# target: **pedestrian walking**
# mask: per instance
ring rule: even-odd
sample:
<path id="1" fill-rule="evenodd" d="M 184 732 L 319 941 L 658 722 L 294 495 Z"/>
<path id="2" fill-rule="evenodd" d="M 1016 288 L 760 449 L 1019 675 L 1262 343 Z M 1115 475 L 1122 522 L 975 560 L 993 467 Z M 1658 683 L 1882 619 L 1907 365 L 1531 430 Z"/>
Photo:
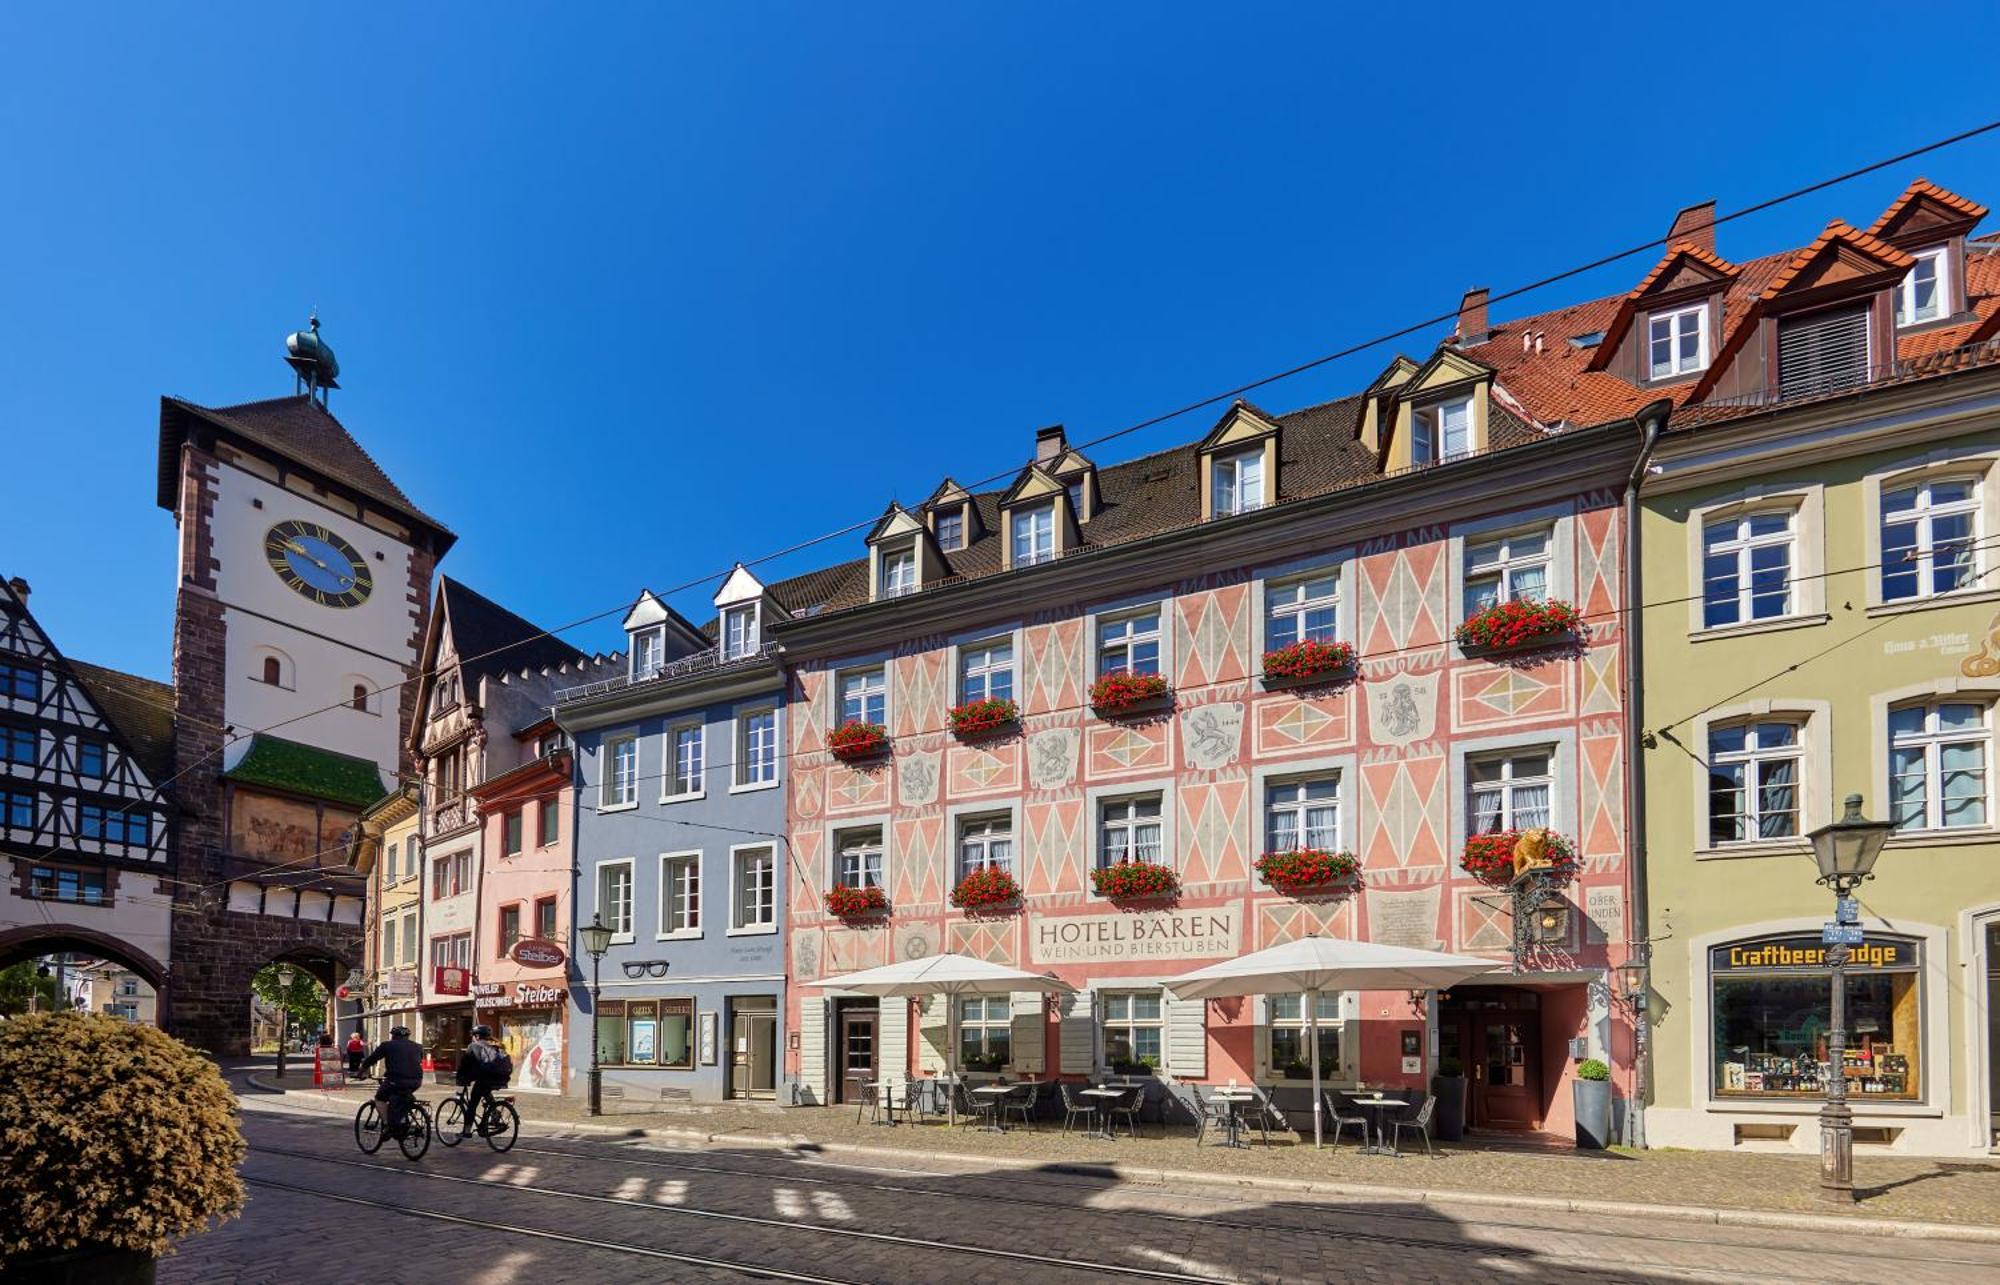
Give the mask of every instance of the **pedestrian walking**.
<path id="1" fill-rule="evenodd" d="M 357 1027 L 351 1034 L 345 1046 L 345 1050 L 349 1077 L 359 1078 L 361 1071 L 361 1064 L 366 1052 L 366 1044 L 361 1032 Z"/>

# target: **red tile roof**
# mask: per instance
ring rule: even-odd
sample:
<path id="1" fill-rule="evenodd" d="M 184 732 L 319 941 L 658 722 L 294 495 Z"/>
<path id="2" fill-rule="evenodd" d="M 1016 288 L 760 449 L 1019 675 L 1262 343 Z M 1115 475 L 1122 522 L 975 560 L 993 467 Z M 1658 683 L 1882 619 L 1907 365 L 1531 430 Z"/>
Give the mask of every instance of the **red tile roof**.
<path id="1" fill-rule="evenodd" d="M 1868 230 L 1869 235 L 1880 236 L 1907 207 L 1920 197 L 1926 196 L 1975 220 L 1982 218 L 1988 213 L 1987 207 L 1938 186 L 1919 176 L 1883 213 Z"/>

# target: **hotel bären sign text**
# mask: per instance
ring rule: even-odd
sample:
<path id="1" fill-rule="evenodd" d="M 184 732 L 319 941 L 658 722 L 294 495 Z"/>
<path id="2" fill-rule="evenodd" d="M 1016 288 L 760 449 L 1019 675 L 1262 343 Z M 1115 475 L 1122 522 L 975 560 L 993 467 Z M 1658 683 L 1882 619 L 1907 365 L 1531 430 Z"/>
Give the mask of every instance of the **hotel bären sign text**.
<path id="1" fill-rule="evenodd" d="M 1034 916 L 1030 923 L 1032 962 L 1046 964 L 1233 957 L 1239 951 L 1240 925 L 1235 908 L 1076 916 Z"/>

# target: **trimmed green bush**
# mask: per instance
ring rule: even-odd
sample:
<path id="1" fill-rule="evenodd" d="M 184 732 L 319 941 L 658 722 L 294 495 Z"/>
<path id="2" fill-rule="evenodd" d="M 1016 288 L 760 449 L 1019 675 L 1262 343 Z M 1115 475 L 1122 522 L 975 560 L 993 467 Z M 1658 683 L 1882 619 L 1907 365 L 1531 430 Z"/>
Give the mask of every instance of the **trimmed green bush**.
<path id="1" fill-rule="evenodd" d="M 1580 1062 L 1577 1067 L 1577 1074 L 1579 1079 L 1596 1081 L 1609 1080 L 1610 1072 L 1606 1063 L 1601 1060 L 1592 1058 Z"/>

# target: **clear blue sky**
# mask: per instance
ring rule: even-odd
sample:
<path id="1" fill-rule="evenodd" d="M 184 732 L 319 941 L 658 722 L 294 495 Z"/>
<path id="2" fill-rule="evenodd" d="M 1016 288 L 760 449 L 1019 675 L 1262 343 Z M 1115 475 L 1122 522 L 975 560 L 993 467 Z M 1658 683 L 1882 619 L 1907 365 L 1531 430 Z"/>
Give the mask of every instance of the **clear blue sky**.
<path id="1" fill-rule="evenodd" d="M 1761 8 L 1485 6 L 1471 19 L 1441 7 L 815 5 L 441 6 L 125 6 L 18 7 L 0 25 L 0 113 L 7 140 L 0 218 L 0 439 L 6 446 L 0 573 L 30 578 L 38 612 L 70 654 L 164 678 L 170 662 L 173 520 L 153 504 L 158 395 L 221 404 L 289 392 L 280 341 L 316 305 L 344 367 L 334 409 L 412 497 L 462 536 L 442 569 L 548 626 L 711 573 L 927 493 L 945 472 L 969 481 L 1019 464 L 1038 425 L 1062 421 L 1081 439 L 1452 306 L 1468 284 L 1503 288 L 1662 233 L 1675 208 L 1713 195 L 1728 209 L 1993 117 L 1989 6 L 1926 6 L 1891 24 L 1879 6 L 1763 18 Z M 2000 139 L 1990 137 L 1720 230 L 1723 253 L 1742 258 L 1806 240 L 1834 215 L 1865 223 L 1915 172 L 2000 206 Z M 1351 391 L 1388 361 L 1386 348 L 1257 395 L 1276 410 Z M 1200 433 L 1211 412 L 1097 451 L 1104 463 Z M 1535 301 L 1549 304 L 1628 287 L 1646 265 L 1631 262 Z M 853 535 L 768 571 L 767 578 L 856 553 Z M 619 643 L 614 620 L 570 636 L 588 648 Z M 699 618 L 708 589 L 677 599 Z"/>

